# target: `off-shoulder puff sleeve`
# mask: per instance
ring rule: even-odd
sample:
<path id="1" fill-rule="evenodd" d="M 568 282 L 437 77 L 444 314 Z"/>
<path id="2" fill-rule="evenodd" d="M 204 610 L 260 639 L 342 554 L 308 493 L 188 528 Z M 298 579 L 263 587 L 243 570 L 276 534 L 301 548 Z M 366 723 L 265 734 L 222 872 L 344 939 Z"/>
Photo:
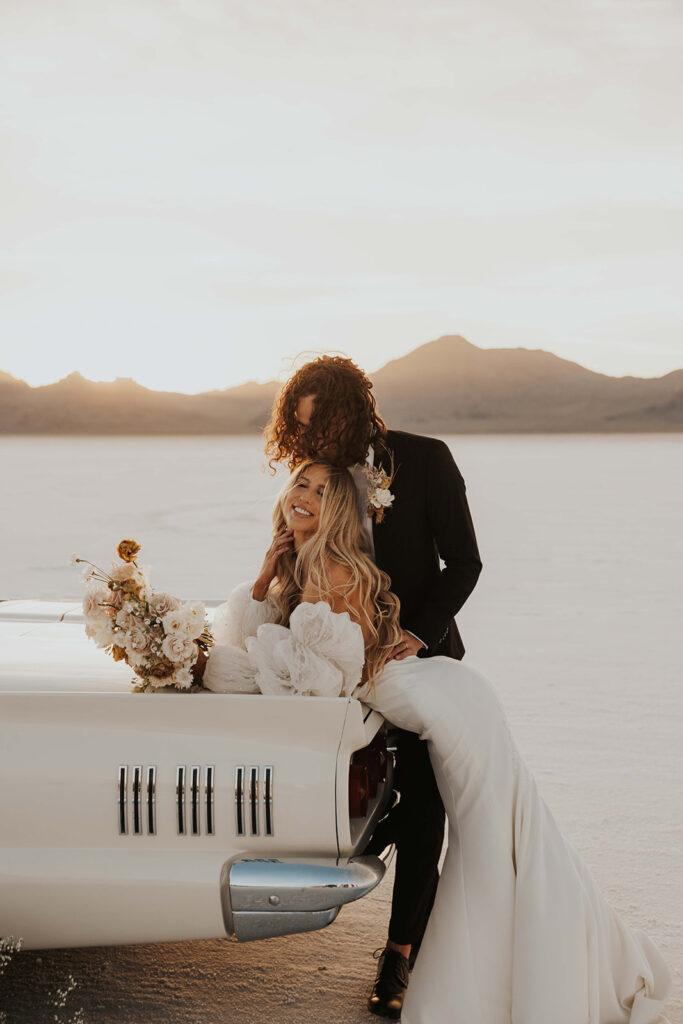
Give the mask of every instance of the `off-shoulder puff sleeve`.
<path id="1" fill-rule="evenodd" d="M 325 601 L 314 603 L 301 603 L 291 614 L 289 629 L 275 624 L 265 624 L 259 627 L 256 637 L 248 638 L 246 642 L 250 662 L 256 670 L 256 682 L 261 692 L 269 694 L 290 694 L 324 696 L 349 696 L 360 682 L 364 661 L 364 642 L 360 626 L 351 620 L 348 613 L 335 613 Z"/>
<path id="2" fill-rule="evenodd" d="M 255 636 L 259 627 L 265 623 L 274 622 L 277 617 L 277 607 L 269 597 L 260 602 L 251 597 L 253 583 L 245 582 L 238 585 L 232 592 L 226 602 L 218 607 L 215 613 L 212 630 L 217 644 L 236 646 L 246 650 L 245 641 L 247 637 Z"/>
<path id="3" fill-rule="evenodd" d="M 277 616 L 277 609 L 273 601 L 268 598 L 260 602 L 251 597 L 252 583 L 246 581 L 235 588 L 225 603 L 219 606 L 215 613 L 212 629 L 215 641 L 206 665 L 202 682 L 204 687 L 214 692 L 231 693 L 259 693 L 256 681 L 256 673 L 247 653 L 246 642 L 249 638 L 255 637 L 260 626 L 266 623 L 272 623 Z"/>

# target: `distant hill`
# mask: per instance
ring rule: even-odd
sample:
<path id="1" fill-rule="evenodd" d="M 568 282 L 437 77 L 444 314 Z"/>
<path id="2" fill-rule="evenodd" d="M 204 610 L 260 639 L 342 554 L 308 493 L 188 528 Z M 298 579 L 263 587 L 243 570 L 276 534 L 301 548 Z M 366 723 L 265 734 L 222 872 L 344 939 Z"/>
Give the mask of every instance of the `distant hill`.
<path id="1" fill-rule="evenodd" d="M 382 415 L 395 426 L 399 420 L 404 429 L 428 433 L 674 431 L 683 430 L 683 369 L 656 379 L 613 377 L 597 373 L 545 351 L 524 349 L 480 349 L 459 336 L 447 336 L 424 345 L 404 357 L 388 363 L 374 375 L 375 392 Z"/>
<path id="2" fill-rule="evenodd" d="M 518 349 L 480 349 L 458 335 L 441 337 L 382 367 L 372 377 L 381 414 L 393 428 L 425 433 L 671 432 L 683 430 L 683 369 L 655 379 L 605 376 L 541 350 Z M 94 383 L 75 373 L 54 384 L 35 388 L 0 371 L 0 434 L 164 434 L 241 434 L 257 432 L 266 424 L 271 406 L 280 385 L 274 381 L 263 384 L 252 382 L 237 387 L 194 395 L 152 391 L 127 378 L 108 383 Z"/>
<path id="3" fill-rule="evenodd" d="M 5 374 L 0 374 L 0 433 L 104 435 L 177 434 L 236 434 L 256 432 L 264 425 L 279 385 L 275 382 L 264 384 L 249 383 L 236 388 L 196 395 L 151 391 L 129 379 L 118 379 L 112 383 L 92 382 L 75 372 L 57 383 L 34 388 Z"/>

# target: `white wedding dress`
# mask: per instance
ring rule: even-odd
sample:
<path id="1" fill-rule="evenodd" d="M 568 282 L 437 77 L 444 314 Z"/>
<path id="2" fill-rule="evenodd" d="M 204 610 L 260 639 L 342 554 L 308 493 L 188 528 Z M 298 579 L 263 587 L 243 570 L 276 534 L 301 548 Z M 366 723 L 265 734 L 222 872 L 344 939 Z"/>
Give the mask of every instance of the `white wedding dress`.
<path id="1" fill-rule="evenodd" d="M 209 657 L 204 682 L 208 689 L 225 692 L 303 693 L 328 696 L 354 693 L 398 727 L 417 733 L 426 741 L 449 822 L 448 847 L 434 906 L 404 1004 L 402 1024 L 666 1024 L 661 1011 L 670 989 L 670 973 L 659 951 L 646 936 L 627 927 L 608 905 L 581 858 L 564 839 L 516 747 L 495 691 L 481 675 L 451 658 L 410 659 L 387 664 L 371 694 L 358 686 L 364 659 L 361 628 L 345 614 L 335 614 L 327 604 L 302 604 L 292 613 L 290 630 L 272 623 L 274 607 L 251 599 L 248 584 L 238 588 L 215 617 L 217 644 Z"/>

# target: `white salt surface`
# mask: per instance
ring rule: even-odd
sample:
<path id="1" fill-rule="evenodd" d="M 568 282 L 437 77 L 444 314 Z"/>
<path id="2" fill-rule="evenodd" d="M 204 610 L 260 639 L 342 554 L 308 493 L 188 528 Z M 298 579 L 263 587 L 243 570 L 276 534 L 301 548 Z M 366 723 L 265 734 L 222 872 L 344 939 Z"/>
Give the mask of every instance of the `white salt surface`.
<path id="1" fill-rule="evenodd" d="M 632 926 L 646 931 L 660 947 L 674 972 L 674 995 L 666 1011 L 672 1024 L 683 1024 L 683 557 L 683 437 L 653 436 L 447 438 L 466 480 L 484 564 L 482 579 L 458 619 L 467 647 L 467 660 L 494 680 L 506 706 L 514 734 L 566 836 L 581 851 L 613 905 Z M 114 545 L 125 534 L 143 543 L 143 561 L 154 566 L 154 585 L 186 597 L 220 599 L 257 569 L 268 542 L 270 510 L 277 483 L 263 472 L 259 439 L 8 439 L 0 440 L 0 597 L 76 597 L 80 584 L 67 562 L 74 551 L 107 565 Z M 45 995 L 72 972 L 79 986 L 69 1004 L 85 1008 L 87 1021 L 166 1022 L 352 1022 L 369 1020 L 363 1004 L 374 971 L 369 952 L 382 942 L 391 888 L 386 881 L 374 895 L 347 909 L 327 932 L 243 946 L 222 942 L 45 953 L 20 956 L 4 979 L 16 1020 L 39 1021 Z"/>

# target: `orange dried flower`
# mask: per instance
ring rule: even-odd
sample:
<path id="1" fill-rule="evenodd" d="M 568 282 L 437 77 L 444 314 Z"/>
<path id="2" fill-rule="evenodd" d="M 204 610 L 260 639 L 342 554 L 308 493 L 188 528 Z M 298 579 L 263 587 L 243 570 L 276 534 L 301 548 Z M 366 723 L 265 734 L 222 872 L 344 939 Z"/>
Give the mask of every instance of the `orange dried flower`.
<path id="1" fill-rule="evenodd" d="M 114 644 L 111 651 L 113 659 L 117 662 L 122 660 L 126 660 L 126 654 L 125 649 L 118 645 Z"/>
<path id="2" fill-rule="evenodd" d="M 117 555 L 125 562 L 130 563 L 134 562 L 140 550 L 140 545 L 132 539 L 127 538 L 122 540 L 117 547 Z"/>

